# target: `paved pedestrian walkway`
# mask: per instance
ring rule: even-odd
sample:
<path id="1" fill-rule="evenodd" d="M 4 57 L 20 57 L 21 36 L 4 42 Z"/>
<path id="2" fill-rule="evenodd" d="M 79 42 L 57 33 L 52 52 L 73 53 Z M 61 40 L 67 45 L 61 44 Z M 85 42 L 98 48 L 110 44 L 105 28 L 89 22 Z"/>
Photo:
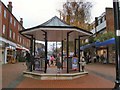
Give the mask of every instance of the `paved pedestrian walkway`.
<path id="1" fill-rule="evenodd" d="M 94 72 L 99 71 L 101 71 L 98 73 L 102 72 L 105 75 L 114 75 L 114 69 L 113 71 L 114 66 L 112 67 L 113 66 L 108 66 L 107 64 L 107 66 L 100 64 L 96 65 L 98 64 L 90 64 L 86 66 L 86 68 L 90 73 L 87 75 L 86 76 L 71 80 L 38 80 L 30 78 L 24 77 L 22 74 L 23 71 L 26 70 L 25 64 L 24 66 L 23 63 L 17 63 L 15 64 L 7 64 L 2 66 L 3 72 L 2 70 L 3 85 L 2 83 L 3 88 L 105 88 L 104 90 L 108 88 L 113 88 L 114 86 L 114 82 L 103 77 L 99 75 L 92 72 L 94 69 Z M 51 67 L 51 71 L 52 69 L 53 68 L 55 67 Z M 104 71 L 105 70 L 107 71 Z M 107 74 L 108 73 L 110 74 Z"/>
<path id="2" fill-rule="evenodd" d="M 25 69 L 26 71 L 26 65 L 25 67 L 24 63 L 18 63 L 14 64 L 6 64 L 2 65 L 2 88 L 12 88 L 16 86 L 21 80 L 23 80 L 24 77 L 23 77 L 22 73 Z"/>
<path id="3" fill-rule="evenodd" d="M 102 77 L 113 82 L 115 81 L 115 72 L 116 74 L 115 69 L 115 64 L 107 64 L 95 63 L 91 63 L 86 66 L 86 70 L 90 72 L 88 73 L 92 73 Z"/>

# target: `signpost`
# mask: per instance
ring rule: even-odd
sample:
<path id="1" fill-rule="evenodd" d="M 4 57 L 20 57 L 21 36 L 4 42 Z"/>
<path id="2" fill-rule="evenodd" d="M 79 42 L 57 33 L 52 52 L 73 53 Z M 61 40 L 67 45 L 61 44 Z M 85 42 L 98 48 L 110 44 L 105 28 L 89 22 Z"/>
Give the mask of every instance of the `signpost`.
<path id="1" fill-rule="evenodd" d="M 114 22 L 115 36 L 115 40 L 116 54 L 116 78 L 115 85 L 114 89 L 116 90 L 120 90 L 120 6 L 118 5 L 120 5 L 118 0 L 113 0 L 113 4 L 114 14 Z"/>

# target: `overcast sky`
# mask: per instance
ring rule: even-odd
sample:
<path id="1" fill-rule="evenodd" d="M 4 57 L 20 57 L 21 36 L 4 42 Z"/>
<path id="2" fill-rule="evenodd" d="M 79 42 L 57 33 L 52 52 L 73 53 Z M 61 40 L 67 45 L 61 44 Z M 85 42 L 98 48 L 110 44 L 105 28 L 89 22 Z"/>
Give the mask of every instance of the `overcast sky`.
<path id="1" fill-rule="evenodd" d="M 62 6 L 65 1 L 66 3 L 66 0 L 2 0 L 2 1 L 7 7 L 8 2 L 11 1 L 12 1 L 13 8 L 12 12 L 15 17 L 19 20 L 21 19 L 19 18 L 23 18 L 23 26 L 26 28 L 28 28 L 39 25 L 50 19 L 55 16 L 56 16 L 60 17 L 59 16 L 58 10 L 62 9 Z M 100 16 L 104 11 L 105 13 L 105 8 L 108 7 L 113 7 L 113 3 L 111 2 L 114 0 L 86 0 L 89 1 L 93 3 L 93 7 L 91 12 L 92 16 L 92 20 L 93 22 L 94 18 Z M 54 43 L 49 43 L 48 48 L 50 49 L 52 44 Z"/>
<path id="2" fill-rule="evenodd" d="M 7 6 L 8 2 L 11 1 L 12 1 L 13 6 L 13 10 L 12 11 L 15 17 L 16 17 L 19 21 L 22 16 L 23 20 L 23 24 L 25 28 L 27 28 L 35 26 L 40 24 L 46 21 L 56 15 L 56 16 L 60 17 L 59 16 L 58 10 L 62 8 L 63 1 L 64 2 L 67 0 L 2 0 L 5 5 Z M 94 18 L 100 16 L 104 11 L 105 13 L 105 8 L 108 7 L 113 7 L 112 2 L 114 0 L 89 0 L 87 1 L 93 2 L 93 7 L 91 12 L 92 16 L 92 20 L 93 22 Z"/>

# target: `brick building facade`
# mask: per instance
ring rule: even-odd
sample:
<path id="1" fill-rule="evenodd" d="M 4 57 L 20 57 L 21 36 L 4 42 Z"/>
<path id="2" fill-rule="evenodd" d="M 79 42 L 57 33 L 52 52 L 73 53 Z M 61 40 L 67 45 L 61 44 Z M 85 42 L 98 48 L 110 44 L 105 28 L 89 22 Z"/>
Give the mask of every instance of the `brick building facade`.
<path id="1" fill-rule="evenodd" d="M 114 17 L 113 8 L 106 8 L 104 13 L 101 14 L 101 16 L 95 18 L 95 21 L 90 25 L 91 31 L 94 35 L 94 37 L 100 37 L 102 34 L 112 32 L 114 35 Z M 104 52 L 106 52 L 107 56 L 107 62 L 110 63 L 115 63 L 115 49 L 114 45 L 105 45 L 107 46 L 102 46 L 97 48 L 97 50 L 96 54 L 100 55 L 99 56 L 103 55 Z"/>
<path id="2" fill-rule="evenodd" d="M 24 29 L 23 24 L 23 20 L 21 17 L 19 22 L 13 14 L 12 15 L 12 11 L 13 5 L 12 7 L 12 2 L 9 2 L 7 6 L 7 8 L 1 0 L 0 3 L 0 34 L 1 32 L 0 38 L 0 42 L 2 46 L 0 46 L 0 49 L 2 53 L 2 60 L 0 60 L 4 63 L 7 63 L 8 61 L 8 57 L 7 57 L 9 53 L 8 54 L 8 50 L 12 50 L 11 55 L 15 56 L 13 57 L 15 58 L 17 50 L 21 50 L 20 49 L 22 50 L 24 47 L 24 50 L 28 50 L 30 46 L 29 47 L 30 43 L 29 39 L 26 39 L 28 38 L 21 36 L 23 35 L 20 35 L 19 31 L 23 29 Z"/>

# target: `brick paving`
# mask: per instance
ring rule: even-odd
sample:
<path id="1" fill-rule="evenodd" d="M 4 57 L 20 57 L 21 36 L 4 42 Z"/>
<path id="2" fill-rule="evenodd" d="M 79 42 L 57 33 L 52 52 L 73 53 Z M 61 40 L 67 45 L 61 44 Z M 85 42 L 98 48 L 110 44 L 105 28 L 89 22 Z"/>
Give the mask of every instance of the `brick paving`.
<path id="1" fill-rule="evenodd" d="M 3 85 L 2 83 L 3 88 L 113 88 L 114 86 L 114 82 L 108 79 L 105 78 L 107 77 L 104 77 L 104 75 L 109 77 L 110 76 L 115 77 L 115 69 L 113 64 L 113 66 L 111 65 L 95 64 L 90 64 L 86 66 L 86 68 L 90 73 L 87 75 L 80 78 L 75 79 L 71 80 L 38 80 L 30 78 L 24 77 L 23 78 L 22 71 L 26 70 L 26 67 L 22 64 L 24 63 L 17 63 L 15 64 L 7 64 L 2 66 L 3 68 L 1 69 L 3 69 L 2 73 L 3 77 L 2 75 L 3 80 L 2 81 Z M 100 76 L 101 73 L 103 76 Z M 51 71 L 53 67 L 54 68 L 53 66 L 51 69 Z M 97 72 L 98 74 L 94 73 Z"/>
<path id="2" fill-rule="evenodd" d="M 116 73 L 115 68 L 115 64 L 108 64 L 94 63 L 90 63 L 92 64 L 88 64 L 86 67 L 86 69 L 90 72 L 88 73 L 93 73 L 98 75 L 104 78 L 112 81 L 113 83 L 115 79 L 115 71 Z"/>
<path id="3" fill-rule="evenodd" d="M 6 64 L 2 65 L 2 88 L 11 88 L 15 86 L 13 85 L 15 81 L 20 79 L 21 76 L 22 78 L 22 72 L 26 69 L 26 65 L 25 67 L 24 63 L 18 63 L 14 64 Z M 17 83 L 17 82 L 16 81 L 16 83 Z"/>
<path id="4" fill-rule="evenodd" d="M 83 77 L 71 80 L 37 80 L 29 78 L 23 79 L 25 80 L 16 87 L 18 88 L 113 88 L 114 84 L 111 82 L 95 75 L 91 74 L 89 75 L 87 75 Z"/>

